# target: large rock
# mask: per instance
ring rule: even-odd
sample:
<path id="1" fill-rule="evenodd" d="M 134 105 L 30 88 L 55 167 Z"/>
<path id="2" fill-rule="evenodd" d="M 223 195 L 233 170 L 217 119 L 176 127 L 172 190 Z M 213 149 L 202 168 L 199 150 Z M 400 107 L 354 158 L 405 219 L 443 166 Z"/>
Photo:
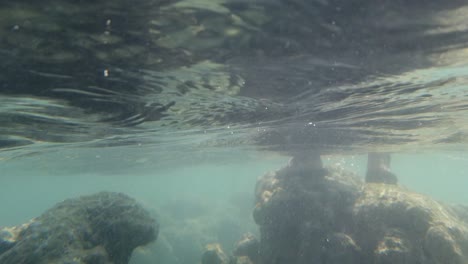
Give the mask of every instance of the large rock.
<path id="1" fill-rule="evenodd" d="M 259 254 L 260 258 L 258 262 L 262 264 L 277 263 L 300 264 L 312 263 L 343 264 L 371 264 L 404 263 L 437 264 L 448 263 L 457 264 L 468 263 L 468 225 L 465 221 L 467 209 L 461 207 L 453 208 L 435 201 L 426 196 L 412 192 L 396 185 L 378 184 L 364 184 L 356 175 L 337 169 L 329 168 L 327 173 L 295 174 L 291 164 L 284 169 L 265 175 L 257 184 L 257 203 L 253 216 L 260 227 L 261 237 Z"/>
<path id="2" fill-rule="evenodd" d="M 133 250 L 138 246 L 146 244 L 155 240 L 158 234 L 158 225 L 152 217 L 133 199 L 121 193 L 100 192 L 101 193 L 63 201 L 28 223 L 21 226 L 0 230 L 0 264 L 52 264 L 56 263 L 79 264 L 127 264 Z"/>
<path id="3" fill-rule="evenodd" d="M 243 237 L 236 244 L 236 246 L 233 252 L 234 256 L 239 258 L 243 257 L 247 258 L 252 262 L 256 262 L 258 261 L 259 249 L 259 242 L 252 233 L 247 233 L 243 235 Z"/>
<path id="4" fill-rule="evenodd" d="M 205 251 L 202 256 L 201 261 L 202 264 L 227 264 L 229 263 L 229 259 L 227 255 L 224 252 L 220 244 L 210 244 L 205 247 Z"/>

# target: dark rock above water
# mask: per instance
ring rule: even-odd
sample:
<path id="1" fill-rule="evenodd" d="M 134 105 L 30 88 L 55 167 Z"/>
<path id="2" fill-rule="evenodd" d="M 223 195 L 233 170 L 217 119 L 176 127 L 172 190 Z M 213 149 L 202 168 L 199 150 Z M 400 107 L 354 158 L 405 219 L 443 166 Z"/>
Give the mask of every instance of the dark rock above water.
<path id="1" fill-rule="evenodd" d="M 266 175 L 259 181 L 257 188 L 257 204 L 253 215 L 260 228 L 261 234 L 259 264 L 279 263 L 298 264 L 313 263 L 342 264 L 373 264 L 396 263 L 411 264 L 415 263 L 426 264 L 446 263 L 459 264 L 468 263 L 468 225 L 466 221 L 466 209 L 459 207 L 455 208 L 435 201 L 429 197 L 415 193 L 395 185 L 370 183 L 365 185 L 356 175 L 336 169 L 329 169 L 327 174 L 296 175 L 289 167 Z"/>
<path id="2" fill-rule="evenodd" d="M 51 264 L 55 263 L 80 264 L 127 264 L 134 248 L 153 241 L 157 238 L 159 227 L 155 220 L 133 199 L 121 193 L 101 192 L 101 193 L 63 201 L 28 223 L 20 226 L 0 229 L 0 264 Z"/>

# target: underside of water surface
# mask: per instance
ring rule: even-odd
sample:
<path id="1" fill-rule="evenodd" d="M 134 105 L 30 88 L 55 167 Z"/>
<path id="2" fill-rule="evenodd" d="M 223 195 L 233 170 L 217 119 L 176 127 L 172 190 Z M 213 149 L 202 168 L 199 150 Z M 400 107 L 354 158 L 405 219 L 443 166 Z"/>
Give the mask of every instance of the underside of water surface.
<path id="1" fill-rule="evenodd" d="M 173 148 L 251 146 L 285 152 L 298 148 L 315 149 L 323 153 L 362 152 L 379 149 L 394 151 L 431 148 L 444 149 L 466 146 L 467 109 L 466 80 L 466 60 L 467 26 L 463 19 L 467 9 L 463 1 L 440 2 L 436 1 L 406 3 L 391 1 L 252 1 L 212 1 L 114 1 L 80 2 L 64 1 L 28 2 L 6 2 L 2 4 L 0 56 L 2 60 L 1 83 L 1 148 L 10 153 L 40 151 L 54 145 L 95 146 L 147 144 Z"/>

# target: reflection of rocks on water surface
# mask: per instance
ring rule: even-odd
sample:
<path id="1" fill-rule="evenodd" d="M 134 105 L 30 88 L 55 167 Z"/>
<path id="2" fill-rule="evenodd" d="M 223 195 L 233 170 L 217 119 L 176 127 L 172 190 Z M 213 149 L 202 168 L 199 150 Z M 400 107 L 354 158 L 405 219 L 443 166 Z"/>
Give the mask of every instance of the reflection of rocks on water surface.
<path id="1" fill-rule="evenodd" d="M 2 100 L 13 106 L 0 115 L 7 124 L 1 128 L 0 148 L 31 144 L 37 141 L 58 142 L 86 142 L 136 132 L 122 129 L 145 123 L 148 127 L 168 131 L 215 128 L 238 125 L 251 125 L 277 120 L 298 121 L 299 128 L 311 121 L 336 121 L 337 116 L 353 119 L 352 113 L 362 113 L 366 118 L 354 124 L 366 131 L 351 138 L 340 130 L 323 131 L 308 140 L 310 145 L 318 141 L 348 146 L 354 143 L 392 138 L 393 134 L 385 133 L 381 138 L 372 128 L 393 128 L 415 128 L 423 125 L 433 125 L 437 118 L 417 118 L 401 123 L 394 119 L 377 121 L 392 102 L 400 104 L 402 110 L 431 113 L 433 107 L 414 106 L 414 100 L 394 101 L 401 94 L 413 96 L 412 92 L 425 87 L 408 87 L 398 82 L 390 88 L 378 84 L 358 85 L 361 81 L 387 75 L 395 75 L 418 68 L 430 67 L 443 51 L 465 46 L 467 34 L 447 14 L 464 15 L 453 11 L 467 3 L 463 1 L 435 1 L 430 5 L 389 1 L 358 1 L 359 9 L 354 1 L 339 0 L 323 1 L 158 1 L 107 1 L 81 2 L 50 0 L 3 3 L 0 7 L 0 44 Z M 278 144 L 277 139 L 293 138 L 292 145 L 306 143 L 303 133 L 294 134 L 294 128 L 282 131 L 276 129 L 247 142 L 263 145 Z M 401 135 L 393 139 L 399 142 L 409 140 Z M 341 85 L 356 85 L 356 88 L 342 89 Z M 417 94 L 418 102 L 423 99 Z"/>

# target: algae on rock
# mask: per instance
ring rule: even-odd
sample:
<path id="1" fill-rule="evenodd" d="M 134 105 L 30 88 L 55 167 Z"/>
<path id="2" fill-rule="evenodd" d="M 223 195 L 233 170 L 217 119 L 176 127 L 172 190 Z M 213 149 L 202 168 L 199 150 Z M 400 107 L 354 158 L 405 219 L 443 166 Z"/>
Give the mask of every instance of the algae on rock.
<path id="1" fill-rule="evenodd" d="M 159 227 L 155 220 L 133 199 L 121 193 L 103 192 L 97 194 L 66 200 L 56 205 L 28 223 L 14 228 L 5 228 L 0 231 L 0 264 L 52 264 L 56 263 L 85 264 L 127 264 L 133 251 L 137 247 L 151 242 L 157 239 Z"/>
<path id="2" fill-rule="evenodd" d="M 465 209 L 442 204 L 426 196 L 412 192 L 400 186 L 381 184 L 364 184 L 356 175 L 333 168 L 329 168 L 325 176 L 321 174 L 297 175 L 291 168 L 287 167 L 273 173 L 268 174 L 259 180 L 257 187 L 257 204 L 253 215 L 261 231 L 259 264 L 280 263 L 297 264 L 316 263 L 339 264 L 379 264 L 396 263 L 411 264 L 415 263 L 426 264 L 440 264 L 444 263 L 463 264 L 468 262 L 468 227 Z"/>

